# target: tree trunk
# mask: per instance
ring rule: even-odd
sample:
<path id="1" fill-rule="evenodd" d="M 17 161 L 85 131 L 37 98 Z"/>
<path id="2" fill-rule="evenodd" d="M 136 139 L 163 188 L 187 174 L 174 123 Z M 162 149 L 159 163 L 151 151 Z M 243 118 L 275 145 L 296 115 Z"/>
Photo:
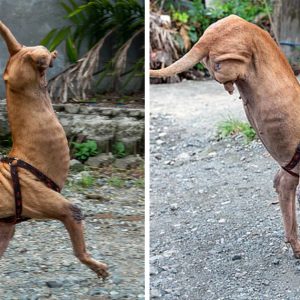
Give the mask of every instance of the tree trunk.
<path id="1" fill-rule="evenodd" d="M 275 30 L 277 30 L 280 43 L 285 42 L 292 44 L 296 43 L 300 44 L 300 0 L 275 0 L 274 13 L 273 17 L 275 21 Z M 281 47 L 284 52 L 293 66 L 299 65 L 300 59 L 300 55 L 299 46 L 285 45 L 281 45 Z"/>

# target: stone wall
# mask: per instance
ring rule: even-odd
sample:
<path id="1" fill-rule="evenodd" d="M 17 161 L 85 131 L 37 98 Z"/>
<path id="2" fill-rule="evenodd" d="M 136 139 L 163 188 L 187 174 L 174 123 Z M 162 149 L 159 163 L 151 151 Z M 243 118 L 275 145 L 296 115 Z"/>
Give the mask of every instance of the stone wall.
<path id="1" fill-rule="evenodd" d="M 107 153 L 112 152 L 112 148 L 115 142 L 120 141 L 124 143 L 128 154 L 139 154 L 143 155 L 144 145 L 144 109 L 105 107 L 97 105 L 58 104 L 60 105 L 53 105 L 57 115 L 64 128 L 69 139 L 75 140 L 82 138 L 93 140 L 95 140 L 102 152 Z M 6 103 L 3 99 L 0 103 L 0 140 L 8 136 L 10 133 L 7 121 Z"/>

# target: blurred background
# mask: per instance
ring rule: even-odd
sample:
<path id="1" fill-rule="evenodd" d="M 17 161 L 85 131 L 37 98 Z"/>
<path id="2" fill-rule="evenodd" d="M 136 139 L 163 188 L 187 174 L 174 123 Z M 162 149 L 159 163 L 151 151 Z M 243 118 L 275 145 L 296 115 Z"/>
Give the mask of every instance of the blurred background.
<path id="1" fill-rule="evenodd" d="M 143 1 L 100 1 L 72 0 L 54 1 L 35 0 L 28 2 L 18 0 L 14 1 L 0 1 L 0 18 L 13 32 L 21 43 L 27 46 L 42 44 L 51 50 L 58 49 L 59 55 L 54 67 L 50 74 L 50 93 L 56 102 L 66 102 L 71 99 L 79 101 L 83 98 L 91 98 L 104 93 L 123 95 L 142 94 L 144 86 L 144 6 Z M 3 72 L 7 59 L 7 52 L 3 43 L 0 44 L 0 72 Z M 0 88 L 0 97 L 4 96 L 3 88 Z"/>
<path id="2" fill-rule="evenodd" d="M 300 70 L 300 2 L 296 0 L 231 0 L 227 1 L 217 0 L 176 1 L 166 0 L 151 1 L 150 27 L 151 55 L 150 53 L 151 68 L 158 69 L 169 65 L 180 57 L 190 49 L 198 40 L 208 26 L 220 19 L 232 14 L 238 15 L 246 20 L 254 23 L 268 31 L 284 52 L 293 68 L 296 75 Z M 195 80 L 200 80 L 209 77 L 207 70 L 199 63 L 194 68 L 176 76 L 164 79 L 151 79 L 151 83 L 168 82 L 177 82 L 182 80 L 183 78 Z"/>

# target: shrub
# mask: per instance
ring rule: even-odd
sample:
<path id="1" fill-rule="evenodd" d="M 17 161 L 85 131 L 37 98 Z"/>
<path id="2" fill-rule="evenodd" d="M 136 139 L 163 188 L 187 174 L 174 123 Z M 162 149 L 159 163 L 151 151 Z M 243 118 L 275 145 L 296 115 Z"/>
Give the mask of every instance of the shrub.
<path id="1" fill-rule="evenodd" d="M 116 156 L 114 157 L 121 158 L 122 158 L 126 156 L 127 155 L 126 148 L 123 142 L 119 141 L 115 143 L 112 148 L 112 153 Z"/>
<path id="2" fill-rule="evenodd" d="M 97 155 L 97 154 L 101 152 L 98 149 L 97 144 L 95 141 L 89 140 L 87 141 L 82 143 L 78 143 L 74 142 L 71 144 L 73 145 L 75 150 L 74 157 L 79 160 L 82 161 L 86 161 L 89 157 Z"/>
<path id="3" fill-rule="evenodd" d="M 249 123 L 238 120 L 237 119 L 229 118 L 230 119 L 220 122 L 217 129 L 217 133 L 218 137 L 223 138 L 230 136 L 234 136 L 238 134 L 242 134 L 244 137 L 246 142 L 248 143 L 252 141 L 256 138 L 256 134 L 254 130 L 250 125 Z"/>

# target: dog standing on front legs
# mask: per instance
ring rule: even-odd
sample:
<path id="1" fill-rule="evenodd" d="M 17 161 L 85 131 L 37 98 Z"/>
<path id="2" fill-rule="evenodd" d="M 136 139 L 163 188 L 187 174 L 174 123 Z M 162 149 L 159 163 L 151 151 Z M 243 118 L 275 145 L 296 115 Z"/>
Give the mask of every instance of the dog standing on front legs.
<path id="1" fill-rule="evenodd" d="M 215 80 L 224 85 L 225 90 L 232 94 L 235 83 L 241 96 L 246 114 L 250 123 L 271 155 L 281 167 L 274 180 L 274 185 L 278 193 L 284 223 L 286 239 L 290 243 L 296 258 L 300 258 L 300 243 L 298 237 L 295 196 L 297 186 L 299 182 L 300 138 L 300 86 L 287 60 L 269 34 L 255 25 L 246 21 L 239 17 L 232 15 L 212 24 L 189 52 L 183 57 L 168 67 L 160 70 L 150 70 L 150 77 L 166 77 L 182 72 L 202 61 L 208 69 Z"/>
<path id="2" fill-rule="evenodd" d="M 10 55 L 3 77 L 6 85 L 6 94 L 8 117 L 12 135 L 13 145 L 8 156 L 18 158 L 32 165 L 51 179 L 61 188 L 63 187 L 69 167 L 69 147 L 64 131 L 55 114 L 47 90 L 47 84 L 45 74 L 47 68 L 51 66 L 57 54 L 55 50 L 52 54 L 43 46 L 26 47 L 19 44 L 8 28 L 0 21 L 0 33 L 5 41 Z M 85 246 L 81 211 L 57 192 L 50 189 L 30 172 L 22 168 L 18 168 L 23 204 L 23 216 L 35 219 L 55 219 L 63 222 L 70 235 L 75 255 L 83 263 L 103 278 L 108 276 L 106 265 L 91 258 L 87 252 Z M 14 193 L 9 163 L 0 163 L 0 219 L 14 215 L 15 211 Z M 0 257 L 2 256 L 14 234 L 15 223 L 5 223 L 0 221 Z"/>

